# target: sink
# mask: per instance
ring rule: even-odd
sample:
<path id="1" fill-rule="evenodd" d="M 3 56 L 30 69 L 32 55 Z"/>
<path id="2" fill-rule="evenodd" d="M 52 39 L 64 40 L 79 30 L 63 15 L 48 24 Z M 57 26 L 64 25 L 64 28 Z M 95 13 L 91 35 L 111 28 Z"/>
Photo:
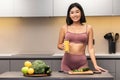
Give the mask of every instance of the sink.
<path id="1" fill-rule="evenodd" d="M 8 53 L 0 53 L 0 56 L 11 56 L 16 54 Z"/>
<path id="2" fill-rule="evenodd" d="M 63 56 L 65 54 L 63 53 L 56 53 L 51 56 Z"/>

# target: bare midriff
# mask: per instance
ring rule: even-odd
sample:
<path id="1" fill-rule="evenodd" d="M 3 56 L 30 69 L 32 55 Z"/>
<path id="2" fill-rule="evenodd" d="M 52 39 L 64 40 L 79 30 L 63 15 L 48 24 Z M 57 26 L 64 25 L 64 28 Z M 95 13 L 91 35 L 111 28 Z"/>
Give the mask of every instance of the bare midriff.
<path id="1" fill-rule="evenodd" d="M 78 43 L 70 42 L 70 49 L 69 53 L 72 54 L 81 55 L 85 54 L 85 49 L 86 45 L 82 43 Z"/>

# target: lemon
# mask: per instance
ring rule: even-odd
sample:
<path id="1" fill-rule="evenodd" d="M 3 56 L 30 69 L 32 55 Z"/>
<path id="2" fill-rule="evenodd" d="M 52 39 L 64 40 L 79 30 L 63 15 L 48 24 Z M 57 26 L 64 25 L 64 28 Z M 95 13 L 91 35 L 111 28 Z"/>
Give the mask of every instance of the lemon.
<path id="1" fill-rule="evenodd" d="M 29 68 L 30 66 L 31 68 L 32 64 L 30 61 L 25 61 L 24 64 L 24 66 Z"/>
<path id="2" fill-rule="evenodd" d="M 28 67 L 22 67 L 21 71 L 25 76 L 28 72 Z"/>
<path id="3" fill-rule="evenodd" d="M 29 75 L 34 74 L 34 69 L 33 68 L 29 68 L 28 71 L 28 73 Z"/>

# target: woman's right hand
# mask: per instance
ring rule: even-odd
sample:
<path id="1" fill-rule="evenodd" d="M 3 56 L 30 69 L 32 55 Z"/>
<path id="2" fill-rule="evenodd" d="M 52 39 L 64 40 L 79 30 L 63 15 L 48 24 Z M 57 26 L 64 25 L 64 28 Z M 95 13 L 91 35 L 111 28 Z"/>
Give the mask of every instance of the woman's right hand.
<path id="1" fill-rule="evenodd" d="M 68 53 L 69 52 L 69 48 L 70 44 L 67 44 L 67 45 L 63 43 L 61 44 L 59 44 L 58 47 L 60 50 L 63 50 Z"/>
<path id="2" fill-rule="evenodd" d="M 60 50 L 64 50 L 64 44 L 59 44 L 58 47 Z"/>

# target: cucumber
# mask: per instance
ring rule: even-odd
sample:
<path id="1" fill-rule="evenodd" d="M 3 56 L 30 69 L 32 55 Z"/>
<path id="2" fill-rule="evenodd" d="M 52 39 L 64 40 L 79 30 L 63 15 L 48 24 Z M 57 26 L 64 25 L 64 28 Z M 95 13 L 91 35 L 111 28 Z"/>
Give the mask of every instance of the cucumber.
<path id="1" fill-rule="evenodd" d="M 78 69 L 74 69 L 76 70 L 73 70 L 73 72 L 79 72 Z"/>
<path id="2" fill-rule="evenodd" d="M 81 68 L 77 70 L 80 72 L 82 72 L 90 70 L 89 69 L 87 66 L 86 68 Z"/>
<path id="3" fill-rule="evenodd" d="M 87 67 L 85 67 L 83 68 L 71 70 L 74 72 L 81 72 L 88 71 L 90 69 Z"/>

